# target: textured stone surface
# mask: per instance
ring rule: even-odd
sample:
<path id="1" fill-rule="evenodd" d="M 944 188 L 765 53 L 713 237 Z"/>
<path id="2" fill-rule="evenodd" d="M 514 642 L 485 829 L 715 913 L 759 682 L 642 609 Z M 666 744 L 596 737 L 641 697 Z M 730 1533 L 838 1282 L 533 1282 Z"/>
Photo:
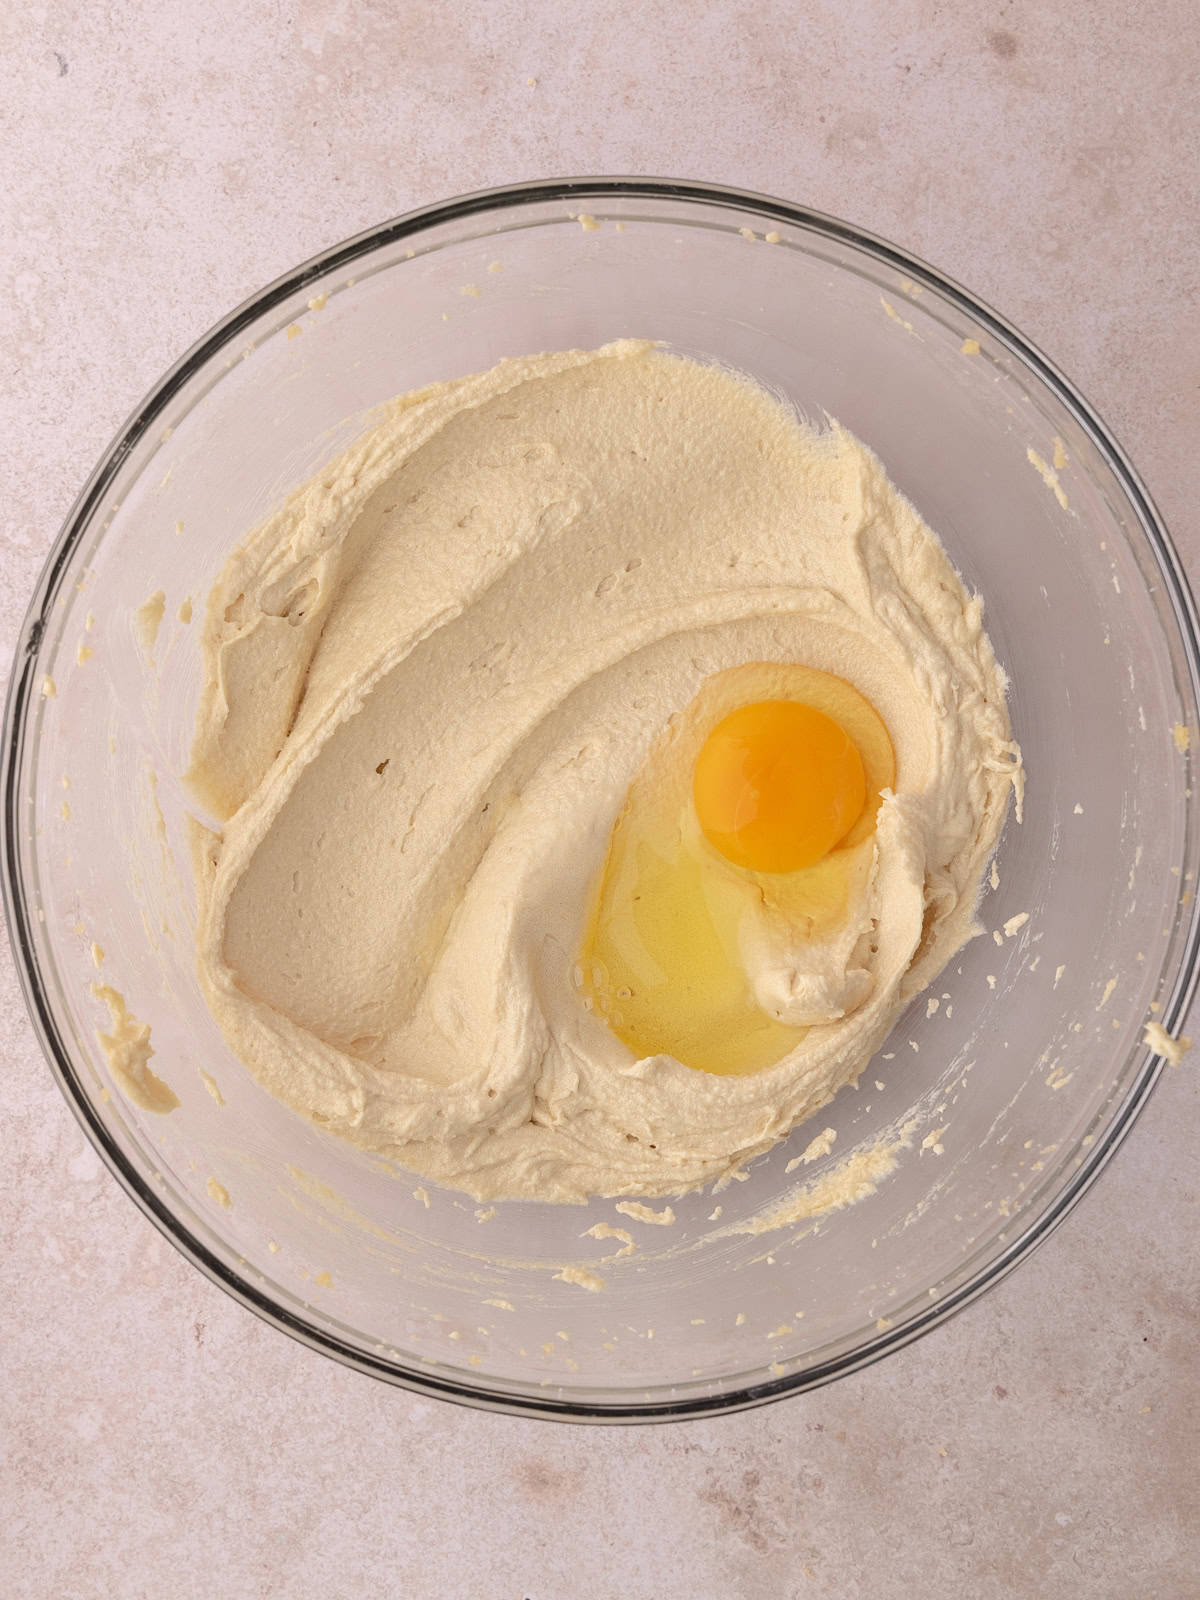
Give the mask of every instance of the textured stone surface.
<path id="1" fill-rule="evenodd" d="M 480 185 L 565 172 L 647 172 L 703 178 L 776 192 L 847 217 L 914 249 L 997 305 L 1082 386 L 1140 465 L 1195 573 L 1200 569 L 1200 347 L 1196 338 L 1200 48 L 1187 0 L 1081 7 L 1063 0 L 713 1 L 702 7 L 483 0 L 471 8 L 406 0 L 51 4 L 0 15 L 0 221 L 5 280 L 0 305 L 0 639 L 5 657 L 42 559 L 74 493 L 122 418 L 171 360 L 228 308 L 300 258 L 391 213 Z M 1200 1565 L 1197 1158 L 1197 1068 L 1170 1073 L 1112 1171 L 1038 1255 L 961 1318 L 883 1364 L 820 1393 L 747 1416 L 650 1432 L 565 1429 L 470 1413 L 387 1390 L 294 1346 L 224 1298 L 166 1245 L 102 1172 L 36 1054 L 7 956 L 0 969 L 5 1081 L 0 1497 L 6 1596 L 470 1596 L 563 1600 L 824 1597 L 1194 1597 Z"/>

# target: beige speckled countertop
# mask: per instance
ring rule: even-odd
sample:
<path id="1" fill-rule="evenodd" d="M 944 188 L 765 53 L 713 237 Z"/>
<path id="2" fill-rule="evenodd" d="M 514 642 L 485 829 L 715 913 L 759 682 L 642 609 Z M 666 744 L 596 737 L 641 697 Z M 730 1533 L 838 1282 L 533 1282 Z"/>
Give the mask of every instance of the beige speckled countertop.
<path id="1" fill-rule="evenodd" d="M 394 212 L 484 184 L 572 172 L 654 172 L 765 189 L 841 215 L 894 239 L 970 286 L 1034 338 L 1104 414 L 1146 477 L 1195 576 L 1200 572 L 1200 347 L 1195 330 L 1200 278 L 1200 40 L 1188 1 L 961 0 L 734 3 L 621 5 L 483 0 L 471 7 L 400 0 L 275 0 L 272 5 L 54 1 L 0 19 L 0 236 L 3 240 L 0 619 L 4 664 L 40 564 L 75 492 L 122 418 L 167 365 L 231 305 L 301 258 Z M 1113 1169 L 1038 1255 L 962 1316 L 882 1364 L 820 1392 L 741 1417 L 656 1430 L 581 1430 L 475 1414 L 391 1391 L 299 1348 L 235 1305 L 179 1258 L 115 1187 L 75 1125 L 34 1045 L 7 953 L 0 960 L 0 1025 L 5 1046 L 0 1510 L 6 1597 L 297 1596 L 590 1600 L 1093 1597 L 1180 1600 L 1200 1594 L 1198 1250 L 1197 1068 L 1168 1073 Z"/>

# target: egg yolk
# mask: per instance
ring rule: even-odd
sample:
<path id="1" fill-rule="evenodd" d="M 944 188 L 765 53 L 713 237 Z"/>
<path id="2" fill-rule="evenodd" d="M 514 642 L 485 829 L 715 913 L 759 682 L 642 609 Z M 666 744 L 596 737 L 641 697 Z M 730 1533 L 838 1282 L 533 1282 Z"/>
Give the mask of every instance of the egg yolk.
<path id="1" fill-rule="evenodd" d="M 743 706 L 724 718 L 707 737 L 694 767 L 693 796 L 696 814 L 705 837 L 729 862 L 757 873 L 792 873 L 817 863 L 843 839 L 862 814 L 867 794 L 866 775 L 858 748 L 839 723 L 810 705 L 775 699 Z"/>

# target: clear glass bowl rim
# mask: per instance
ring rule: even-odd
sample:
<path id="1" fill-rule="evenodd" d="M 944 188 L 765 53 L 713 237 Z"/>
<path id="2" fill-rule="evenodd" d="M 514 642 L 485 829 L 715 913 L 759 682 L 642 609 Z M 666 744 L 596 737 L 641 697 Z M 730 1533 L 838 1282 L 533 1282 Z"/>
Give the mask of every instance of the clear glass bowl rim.
<path id="1" fill-rule="evenodd" d="M 1200 632 L 1194 599 L 1173 542 L 1146 488 L 1122 449 L 1081 394 L 1045 356 L 999 314 L 923 260 L 854 225 L 804 206 L 751 191 L 686 180 L 600 176 L 535 180 L 477 191 L 408 212 L 355 235 L 297 266 L 244 301 L 191 347 L 150 391 L 115 435 L 71 508 L 42 569 L 17 640 L 0 745 L 0 786 L 3 796 L 0 878 L 14 961 L 35 1034 L 61 1091 L 99 1156 L 131 1199 L 181 1254 L 235 1300 L 281 1332 L 353 1369 L 415 1392 L 486 1410 L 558 1421 L 625 1423 L 679 1420 L 743 1410 L 814 1388 L 871 1364 L 948 1320 L 1007 1274 L 1057 1227 L 1105 1168 L 1141 1113 L 1163 1069 L 1162 1057 L 1148 1054 L 1116 1113 L 1048 1207 L 1011 1240 L 1003 1253 L 915 1318 L 835 1358 L 797 1373 L 708 1396 L 602 1404 L 574 1398 L 502 1392 L 411 1368 L 365 1351 L 290 1313 L 224 1262 L 191 1233 L 108 1134 L 56 1026 L 38 967 L 32 931 L 33 906 L 26 890 L 18 846 L 21 776 L 38 651 L 60 581 L 124 460 L 192 377 L 261 317 L 314 281 L 402 239 L 415 239 L 429 228 L 491 213 L 498 217 L 532 204 L 636 199 L 707 204 L 764 220 L 792 225 L 859 250 L 910 279 L 930 285 L 1012 353 L 1067 408 L 1112 470 L 1161 575 L 1186 658 L 1192 706 L 1200 706 Z M 1188 1013 L 1200 981 L 1200 899 L 1193 906 L 1177 971 L 1159 1019 L 1173 1033 Z"/>

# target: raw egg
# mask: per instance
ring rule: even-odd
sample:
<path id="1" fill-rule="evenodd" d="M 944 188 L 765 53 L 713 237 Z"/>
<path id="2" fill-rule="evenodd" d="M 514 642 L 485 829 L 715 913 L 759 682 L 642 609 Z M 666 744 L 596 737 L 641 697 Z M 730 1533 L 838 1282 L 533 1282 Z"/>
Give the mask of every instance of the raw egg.
<path id="1" fill-rule="evenodd" d="M 837 929 L 869 872 L 880 792 L 895 783 L 895 758 L 885 723 L 868 700 L 846 680 L 814 668 L 758 662 L 715 674 L 656 742 L 633 781 L 611 832 L 606 858 L 593 891 L 576 977 L 583 1006 L 597 1014 L 638 1058 L 666 1054 L 693 1068 L 723 1075 L 760 1071 L 793 1050 L 806 1033 L 760 1007 L 742 955 L 747 917 L 768 917 L 789 948 Z"/>
<path id="2" fill-rule="evenodd" d="M 836 720 L 808 704 L 783 699 L 749 704 L 727 715 L 706 738 L 694 768 L 693 795 L 698 822 L 707 840 L 733 864 L 765 873 L 786 873 L 816 864 L 845 836 L 862 811 L 866 798 L 866 779 L 861 756 L 852 738 Z"/>

